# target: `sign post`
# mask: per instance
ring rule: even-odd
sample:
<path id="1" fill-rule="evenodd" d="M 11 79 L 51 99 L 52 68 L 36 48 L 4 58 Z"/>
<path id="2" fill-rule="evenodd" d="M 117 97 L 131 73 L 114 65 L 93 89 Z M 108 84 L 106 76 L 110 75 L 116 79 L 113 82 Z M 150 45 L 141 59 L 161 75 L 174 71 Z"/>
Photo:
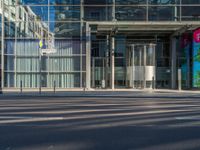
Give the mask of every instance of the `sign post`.
<path id="1" fill-rule="evenodd" d="M 40 39 L 39 44 L 39 75 L 40 73 L 39 82 L 40 82 L 39 85 L 39 92 L 41 95 L 42 87 L 42 82 L 43 84 L 42 79 L 42 56 L 55 53 L 58 51 L 53 47 L 55 47 L 54 43 L 54 39 L 52 36 L 50 40 L 48 37 L 48 41 L 44 41 L 43 38 Z M 54 80 L 54 85 L 55 86 L 55 81 Z M 55 90 L 55 88 L 56 87 L 54 87 L 54 92 Z"/>

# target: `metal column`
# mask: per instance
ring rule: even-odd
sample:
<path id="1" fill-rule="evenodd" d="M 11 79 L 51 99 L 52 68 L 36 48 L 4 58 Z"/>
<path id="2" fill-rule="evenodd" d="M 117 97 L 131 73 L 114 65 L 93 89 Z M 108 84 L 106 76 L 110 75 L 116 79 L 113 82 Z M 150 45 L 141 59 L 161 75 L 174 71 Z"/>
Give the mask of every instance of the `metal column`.
<path id="1" fill-rule="evenodd" d="M 112 21 L 115 21 L 115 0 L 112 0 L 112 4 L 113 2 L 112 7 Z"/>
<path id="2" fill-rule="evenodd" d="M 1 43 L 1 87 L 3 90 L 4 86 L 4 31 L 5 33 L 4 28 L 4 0 L 0 1 L 2 2 L 2 28 Z"/>
<path id="3" fill-rule="evenodd" d="M 111 38 L 111 87 L 113 91 L 115 88 L 115 59 L 114 54 L 115 44 L 115 40 L 114 36 L 112 37 Z M 112 11 L 112 21 L 115 21 L 115 0 L 113 0 Z"/>
<path id="4" fill-rule="evenodd" d="M 92 88 L 95 88 L 95 57 L 92 57 Z"/>
<path id="5" fill-rule="evenodd" d="M 147 47 L 145 44 L 144 47 L 143 51 L 144 57 L 142 58 L 143 60 L 142 59 L 143 63 L 143 69 L 144 77 L 143 84 L 143 88 L 146 88 L 146 71 L 147 61 L 146 63 L 147 56 L 146 51 L 147 53 Z M 142 67 L 142 64 L 141 65 Z"/>
<path id="6" fill-rule="evenodd" d="M 112 44 L 111 42 L 111 44 L 112 48 L 111 46 L 111 75 L 112 73 L 111 78 L 111 85 L 113 91 L 115 88 L 115 58 L 114 54 L 115 44 L 115 39 L 113 36 L 111 39 Z"/>
<path id="7" fill-rule="evenodd" d="M 105 69 L 106 67 L 105 76 L 105 81 L 106 85 L 104 86 L 108 87 L 110 84 L 109 85 L 110 81 L 108 84 L 109 76 L 109 69 L 110 71 L 109 64 L 109 57 L 110 45 L 109 41 L 110 37 L 111 36 L 107 35 L 106 40 L 106 49 L 107 47 L 105 57 L 106 57 L 106 61 L 105 64 L 106 62 Z"/>
<path id="8" fill-rule="evenodd" d="M 81 3 L 80 10 L 80 19 L 81 23 L 80 28 L 80 36 L 81 34 L 80 39 L 80 55 L 81 53 L 80 58 L 80 88 L 82 88 L 86 85 L 83 83 L 83 70 L 84 72 L 83 67 L 83 29 L 84 25 L 83 21 L 84 15 L 84 5 L 83 7 L 84 0 L 81 0 L 80 3 Z"/>
<path id="9" fill-rule="evenodd" d="M 133 45 L 131 46 L 132 56 L 132 65 L 129 65 L 133 68 L 132 69 L 131 75 L 132 74 L 130 82 L 131 84 L 132 89 L 133 88 L 135 88 L 135 68 L 134 70 L 135 66 L 134 67 L 135 63 L 134 65 L 135 59 L 135 45 Z M 131 82 L 132 82 L 133 83 L 131 83 Z"/>
<path id="10" fill-rule="evenodd" d="M 90 27 L 88 23 L 86 23 L 86 89 L 89 90 L 90 90 L 91 86 L 91 32 Z"/>
<path id="11" fill-rule="evenodd" d="M 176 70 L 177 66 L 177 61 L 176 63 L 177 59 L 176 55 L 177 57 L 176 50 L 176 41 L 177 41 L 175 37 L 171 37 L 170 41 L 171 43 L 171 85 L 172 89 L 176 89 L 177 87 L 177 68 Z"/>

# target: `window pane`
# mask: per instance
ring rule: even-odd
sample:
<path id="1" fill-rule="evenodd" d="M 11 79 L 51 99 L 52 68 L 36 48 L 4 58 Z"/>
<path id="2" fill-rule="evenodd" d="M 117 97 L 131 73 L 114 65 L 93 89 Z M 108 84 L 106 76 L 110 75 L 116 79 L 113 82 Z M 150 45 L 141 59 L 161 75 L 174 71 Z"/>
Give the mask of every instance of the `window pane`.
<path id="1" fill-rule="evenodd" d="M 116 19 L 120 21 L 142 21 L 146 20 L 146 7 L 132 7 L 126 6 L 128 7 L 122 6 L 118 7 L 116 7 Z"/>
<path id="2" fill-rule="evenodd" d="M 152 5 L 161 4 L 175 4 L 175 1 L 177 0 L 149 0 L 149 4 L 154 4 Z"/>
<path id="3" fill-rule="evenodd" d="M 174 21 L 176 18 L 175 13 L 176 15 L 175 11 L 178 11 L 174 8 L 176 7 L 170 7 L 158 6 L 156 7 L 149 7 L 149 20 L 152 21 Z"/>
<path id="4" fill-rule="evenodd" d="M 48 21 L 48 6 L 30 6 L 32 7 L 27 6 L 28 11 L 27 12 L 29 16 L 36 18 L 37 21 Z"/>
<path id="5" fill-rule="evenodd" d="M 32 4 L 33 5 L 37 5 L 44 4 L 42 5 L 46 4 L 47 5 L 48 4 L 48 0 L 19 0 L 19 4 L 28 5 Z"/>
<path id="6" fill-rule="evenodd" d="M 107 7 L 102 6 L 100 7 L 90 6 L 86 6 L 85 9 L 85 20 L 98 21 L 102 20 L 101 21 L 111 20 L 112 16 L 112 7 L 107 6 Z"/>
<path id="7" fill-rule="evenodd" d="M 84 4 L 87 5 L 101 5 L 112 4 L 112 0 L 84 0 Z"/>
<path id="8" fill-rule="evenodd" d="M 5 5 L 16 5 L 16 0 L 4 0 Z"/>
<path id="9" fill-rule="evenodd" d="M 183 7 L 182 8 L 182 20 L 185 21 L 191 21 L 189 20 L 194 21 L 200 21 L 200 6 L 186 6 L 188 7 L 185 6 Z"/>
<path id="10" fill-rule="evenodd" d="M 79 5 L 80 4 L 80 0 L 50 0 L 50 4 L 53 5 Z"/>
<path id="11" fill-rule="evenodd" d="M 67 23 L 63 22 L 50 22 L 50 32 L 54 34 L 55 37 L 69 37 L 67 38 L 75 37 L 79 38 L 80 36 L 80 23 L 73 22 L 69 23 L 65 22 Z"/>
<path id="12" fill-rule="evenodd" d="M 182 0 L 182 4 L 200 4 L 200 0 Z"/>
<path id="13" fill-rule="evenodd" d="M 16 24 L 15 26 L 15 24 L 17 23 L 13 22 L 4 22 L 4 25 L 5 37 L 9 38 L 7 37 L 15 37 Z"/>
<path id="14" fill-rule="evenodd" d="M 50 21 L 79 21 L 80 19 L 80 7 L 66 6 L 51 6 L 50 9 Z"/>
<path id="15" fill-rule="evenodd" d="M 124 5 L 137 4 L 145 4 L 148 2 L 145 0 L 116 0 L 116 2 L 114 2 L 118 5 Z"/>

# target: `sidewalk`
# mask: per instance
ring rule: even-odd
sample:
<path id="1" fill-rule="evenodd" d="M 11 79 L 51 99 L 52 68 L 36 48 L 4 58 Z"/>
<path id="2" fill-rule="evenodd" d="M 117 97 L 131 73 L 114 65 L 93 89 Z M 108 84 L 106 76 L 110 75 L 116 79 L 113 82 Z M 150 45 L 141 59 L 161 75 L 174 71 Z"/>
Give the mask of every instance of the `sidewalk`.
<path id="1" fill-rule="evenodd" d="M 25 96 L 34 97 L 161 97 L 159 96 L 168 97 L 200 97 L 200 91 L 196 91 L 182 90 L 183 91 L 175 90 L 157 90 L 159 89 L 153 90 L 145 89 L 141 90 L 137 90 L 115 89 L 114 91 L 112 90 L 97 90 L 89 91 L 79 90 L 71 91 L 56 91 L 54 94 L 54 91 L 42 91 L 40 94 L 39 91 L 25 91 L 21 93 L 20 91 L 4 91 L 3 94 L 0 94 L 0 97 L 21 97 Z"/>

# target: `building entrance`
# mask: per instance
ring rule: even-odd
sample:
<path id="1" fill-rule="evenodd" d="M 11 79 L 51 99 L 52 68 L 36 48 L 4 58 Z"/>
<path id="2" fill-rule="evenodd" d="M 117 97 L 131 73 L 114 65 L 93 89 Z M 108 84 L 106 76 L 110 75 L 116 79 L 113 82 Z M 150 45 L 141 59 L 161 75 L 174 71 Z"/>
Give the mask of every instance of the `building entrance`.
<path id="1" fill-rule="evenodd" d="M 109 88 L 110 86 L 110 79 L 112 79 L 108 76 L 110 76 L 110 71 L 109 58 L 105 57 L 92 57 L 92 69 L 91 67 L 92 75 L 91 73 L 92 79 L 92 88 L 96 88 L 101 89 Z"/>
<path id="2" fill-rule="evenodd" d="M 149 22 L 145 23 L 137 22 L 95 22 L 91 21 L 86 24 L 86 89 L 94 88 L 121 89 L 119 88 L 140 89 L 150 88 L 165 89 L 177 89 L 177 65 L 180 69 L 179 62 L 179 55 L 183 53 L 183 48 L 179 47 L 182 45 L 179 37 L 184 33 L 195 29 L 200 25 L 196 24 L 189 26 L 183 23 L 166 23 L 162 22 L 156 23 Z"/>
<path id="3" fill-rule="evenodd" d="M 154 82 L 156 77 L 155 68 L 155 44 L 132 44 L 127 46 L 127 55 L 126 59 L 127 61 L 126 65 L 127 69 L 126 80 L 127 87 L 132 88 L 141 89 L 148 88 L 152 88 L 155 86 L 155 82 Z"/>
<path id="4" fill-rule="evenodd" d="M 153 88 L 155 85 L 156 74 L 155 59 L 155 47 L 156 45 L 151 43 L 145 44 L 137 43 L 131 44 L 127 44 L 127 42 L 125 47 L 124 45 L 123 53 L 125 54 L 124 57 L 117 57 L 115 52 L 115 56 L 111 55 L 110 45 L 108 48 L 104 48 L 102 49 L 106 51 L 100 51 L 102 46 L 101 44 L 95 45 L 95 51 L 100 53 L 98 53 L 98 55 L 93 52 L 91 54 L 91 87 L 97 89 L 110 89 L 112 88 L 112 84 L 114 84 L 115 88 L 123 88 L 136 89 Z M 115 69 L 114 76 L 112 74 L 113 67 Z M 112 57 L 114 57 L 115 63 L 112 63 Z M 118 67 L 123 64 L 124 64 L 123 67 Z M 112 83 L 113 81 L 113 77 L 114 79 L 114 83 Z M 121 84 L 121 86 L 118 85 Z"/>

